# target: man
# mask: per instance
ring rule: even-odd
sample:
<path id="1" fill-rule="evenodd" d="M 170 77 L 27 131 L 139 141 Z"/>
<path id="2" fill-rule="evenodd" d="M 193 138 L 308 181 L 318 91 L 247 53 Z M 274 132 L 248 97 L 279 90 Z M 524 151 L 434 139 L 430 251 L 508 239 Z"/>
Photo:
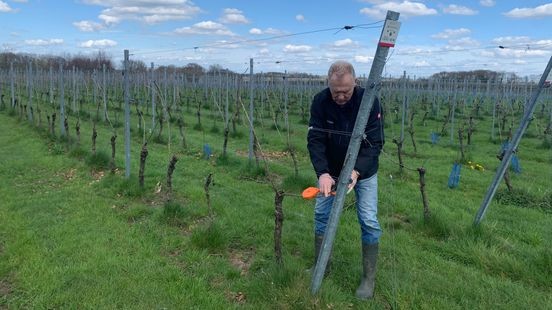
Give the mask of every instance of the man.
<path id="1" fill-rule="evenodd" d="M 355 74 L 353 66 L 349 63 L 344 61 L 337 61 L 330 66 L 328 73 L 328 87 L 315 95 L 312 102 L 308 136 L 308 148 L 312 164 L 316 173 L 321 194 L 317 197 L 315 207 L 315 255 L 317 260 L 333 203 L 334 197 L 331 192 L 342 169 L 350 139 L 355 123 L 364 92 L 363 88 L 355 86 Z M 363 272 L 360 285 L 355 293 L 358 298 L 364 299 L 373 298 L 379 239 L 381 234 L 381 229 L 377 219 L 377 181 L 378 159 L 384 140 L 381 106 L 377 97 L 373 104 L 365 131 L 366 136 L 361 144 L 357 160 L 349 180 L 349 188 L 354 188 L 356 199 L 357 215 L 361 230 Z"/>

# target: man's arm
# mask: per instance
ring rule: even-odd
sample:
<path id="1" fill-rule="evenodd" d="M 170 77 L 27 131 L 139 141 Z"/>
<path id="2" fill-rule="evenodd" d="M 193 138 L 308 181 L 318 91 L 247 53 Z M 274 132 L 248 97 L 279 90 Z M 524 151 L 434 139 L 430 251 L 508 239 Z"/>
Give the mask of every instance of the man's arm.
<path id="1" fill-rule="evenodd" d="M 329 173 L 328 161 L 326 155 L 326 151 L 328 139 L 327 133 L 316 129 L 323 129 L 324 117 L 322 107 L 323 102 L 322 102 L 315 97 L 311 105 L 309 125 L 310 130 L 307 135 L 307 147 L 309 151 L 311 162 L 318 178 L 323 174 Z"/>

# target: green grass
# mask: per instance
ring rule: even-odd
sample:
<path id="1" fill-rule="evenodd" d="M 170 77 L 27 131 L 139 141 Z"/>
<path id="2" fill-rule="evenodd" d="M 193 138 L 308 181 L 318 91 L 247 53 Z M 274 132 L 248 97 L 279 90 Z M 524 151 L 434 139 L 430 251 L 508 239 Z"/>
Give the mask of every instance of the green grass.
<path id="1" fill-rule="evenodd" d="M 202 112 L 203 128 L 191 128 L 197 123 L 194 109 L 183 115 L 188 148 L 178 147 L 178 126 L 165 126 L 160 143 L 149 143 L 144 188 L 137 186 L 138 159 L 143 135 L 133 135 L 131 177 L 124 179 L 123 129 L 98 124 L 97 154 L 92 157 L 90 147 L 91 121 L 81 120 L 81 142 L 79 146 L 47 136 L 45 129 L 33 127 L 9 110 L 0 114 L 0 132 L 7 133 L 0 136 L 0 308 L 192 308 L 207 309 L 246 308 L 256 309 L 383 308 L 464 309 L 468 308 L 547 309 L 552 302 L 552 216 L 549 209 L 551 198 L 552 153 L 536 132 L 522 140 L 518 153 L 523 171 L 520 175 L 510 172 L 515 194 L 507 193 L 502 185 L 481 226 L 475 229 L 471 224 L 499 162 L 495 157 L 501 141 L 489 142 L 489 117 L 481 118 L 471 146 L 465 147 L 469 159 L 484 166 L 486 171 L 471 170 L 463 164 L 459 188 L 452 190 L 446 185 L 453 162 L 459 159 L 458 147 L 445 135 L 436 146 L 430 143 L 429 132 L 440 131 L 440 119 L 427 121 L 427 127 L 416 126 L 418 150 L 415 155 L 409 137 L 405 141 L 405 171 L 399 175 L 395 145 L 389 141 L 398 136 L 400 124 L 389 122 L 385 129 L 388 143 L 380 158 L 379 185 L 379 216 L 383 229 L 375 300 L 364 302 L 356 300 L 353 295 L 360 277 L 360 236 L 354 208 L 348 207 L 343 211 L 334 246 L 332 271 L 324 280 L 320 293 L 316 297 L 310 294 L 310 275 L 307 271 L 313 260 L 313 202 L 298 199 L 301 189 L 316 182 L 305 145 L 306 128 L 296 113 L 291 115 L 291 143 L 295 148 L 299 164 L 299 177 L 294 177 L 292 158 L 285 154 L 287 132 L 274 130 L 269 114 L 258 122 L 257 136 L 267 157 L 270 169 L 249 162 L 247 156 L 248 135 L 244 121 L 238 123 L 238 135 L 230 135 L 227 157 L 222 158 L 222 131 L 212 131 L 211 109 Z M 291 195 L 284 198 L 283 267 L 275 264 L 273 237 L 274 215 L 274 195 L 270 181 Z M 417 172 L 410 170 L 423 165 L 426 169 L 426 187 L 432 216 L 426 223 L 423 219 Z M 172 153 L 178 156 L 170 202 L 165 183 L 167 166 Z M 115 174 L 109 172 L 111 148 L 109 141 L 114 129 L 118 136 Z M 213 172 L 214 184 L 209 188 L 214 215 L 210 216 L 204 191 L 205 177 Z M 212 147 L 214 156 L 206 160 L 201 149 L 206 142 Z M 347 200 L 348 206 L 354 201 L 351 195 Z"/>

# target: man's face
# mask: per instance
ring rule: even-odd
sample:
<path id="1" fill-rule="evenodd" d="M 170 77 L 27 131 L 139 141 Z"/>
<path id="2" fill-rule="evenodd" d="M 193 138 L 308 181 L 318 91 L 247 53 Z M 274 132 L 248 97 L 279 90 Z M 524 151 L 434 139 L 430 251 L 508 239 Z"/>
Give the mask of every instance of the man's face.
<path id="1" fill-rule="evenodd" d="M 329 80 L 329 86 L 332 97 L 335 103 L 339 105 L 343 105 L 349 101 L 353 94 L 355 84 L 355 80 L 352 74 L 348 74 L 340 75 L 333 74 Z"/>

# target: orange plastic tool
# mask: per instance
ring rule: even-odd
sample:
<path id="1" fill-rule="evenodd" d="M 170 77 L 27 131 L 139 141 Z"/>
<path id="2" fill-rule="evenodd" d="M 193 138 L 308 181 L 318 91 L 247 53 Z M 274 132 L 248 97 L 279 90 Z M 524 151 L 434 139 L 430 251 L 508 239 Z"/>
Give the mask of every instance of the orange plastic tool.
<path id="1" fill-rule="evenodd" d="M 316 198 L 320 192 L 320 189 L 316 187 L 307 187 L 302 193 L 302 198 L 308 200 Z M 335 191 L 333 191 L 329 194 L 334 195 L 335 195 Z"/>

